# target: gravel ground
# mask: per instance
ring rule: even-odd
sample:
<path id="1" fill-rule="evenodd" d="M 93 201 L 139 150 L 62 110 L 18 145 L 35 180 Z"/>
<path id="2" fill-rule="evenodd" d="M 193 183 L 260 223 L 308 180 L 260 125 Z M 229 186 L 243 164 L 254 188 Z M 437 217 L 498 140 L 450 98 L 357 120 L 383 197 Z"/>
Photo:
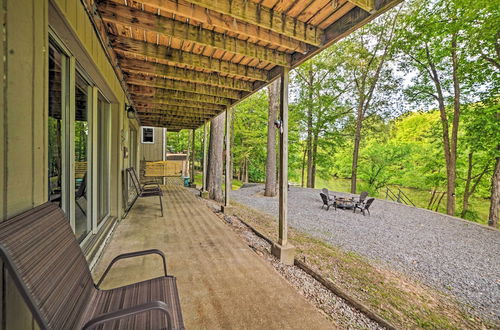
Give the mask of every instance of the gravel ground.
<path id="1" fill-rule="evenodd" d="M 472 306 L 474 310 L 497 322 L 500 321 L 500 231 L 492 229 L 445 215 L 388 201 L 376 199 L 370 208 L 371 216 L 366 216 L 346 210 L 322 210 L 319 190 L 291 187 L 288 196 L 289 224 L 293 227 L 349 251 L 353 251 L 370 259 L 388 265 L 451 294 L 460 300 Z M 263 185 L 251 185 L 232 192 L 231 198 L 239 202 L 277 217 L 278 211 L 278 199 L 263 197 Z M 354 195 L 342 193 L 330 193 L 344 197 L 350 197 Z"/>
<path id="2" fill-rule="evenodd" d="M 378 330 L 384 328 L 370 319 L 365 315 L 352 307 L 298 267 L 284 265 L 271 255 L 271 247 L 269 243 L 263 239 L 259 237 L 236 217 L 230 216 L 225 216 L 219 212 L 220 207 L 216 202 L 205 200 L 208 205 L 215 212 L 238 233 L 255 252 L 266 260 L 297 290 L 310 302 L 329 316 L 335 323 L 343 329 L 363 329 Z"/>

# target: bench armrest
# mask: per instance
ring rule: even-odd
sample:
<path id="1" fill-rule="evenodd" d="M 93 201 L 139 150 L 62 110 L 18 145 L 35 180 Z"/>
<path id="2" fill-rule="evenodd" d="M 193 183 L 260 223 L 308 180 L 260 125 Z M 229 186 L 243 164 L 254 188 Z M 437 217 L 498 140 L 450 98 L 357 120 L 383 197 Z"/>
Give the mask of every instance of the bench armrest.
<path id="1" fill-rule="evenodd" d="M 104 279 L 113 265 L 119 260 L 129 258 L 141 256 L 153 254 L 157 254 L 158 255 L 162 258 L 164 271 L 165 276 L 167 276 L 167 271 L 166 260 L 165 256 L 163 252 L 157 249 L 148 249 L 150 250 L 145 250 L 127 253 L 122 254 L 115 257 L 110 263 L 104 272 L 97 284 L 96 287 L 99 288 Z"/>
<path id="2" fill-rule="evenodd" d="M 90 320 L 83 326 L 82 330 L 91 329 L 104 323 L 136 315 L 142 313 L 154 310 L 157 310 L 163 313 L 167 318 L 167 329 L 170 329 L 172 326 L 172 314 L 168 306 L 164 302 L 160 301 L 151 302 L 124 309 L 102 314 Z"/>

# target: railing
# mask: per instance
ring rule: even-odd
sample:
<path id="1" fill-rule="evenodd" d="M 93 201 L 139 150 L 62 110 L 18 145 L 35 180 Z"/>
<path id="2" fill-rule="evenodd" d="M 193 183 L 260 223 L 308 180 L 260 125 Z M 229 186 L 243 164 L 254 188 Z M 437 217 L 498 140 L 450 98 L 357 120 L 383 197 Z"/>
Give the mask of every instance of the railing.
<path id="1" fill-rule="evenodd" d="M 386 194 L 385 199 L 387 200 L 389 199 L 395 201 L 399 203 L 403 203 L 403 204 L 415 206 L 415 205 L 405 193 L 398 187 L 397 188 L 397 194 L 388 187 L 386 187 Z"/>

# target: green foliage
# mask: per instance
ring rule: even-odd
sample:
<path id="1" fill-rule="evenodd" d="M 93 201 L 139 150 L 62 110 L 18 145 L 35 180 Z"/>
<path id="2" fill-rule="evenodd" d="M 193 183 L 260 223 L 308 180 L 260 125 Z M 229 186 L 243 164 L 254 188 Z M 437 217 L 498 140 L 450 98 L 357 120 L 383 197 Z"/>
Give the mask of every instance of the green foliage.
<path id="1" fill-rule="evenodd" d="M 457 40 L 458 76 L 462 93 L 457 152 L 457 207 L 459 212 L 469 166 L 468 155 L 473 152 L 472 177 L 480 179 L 465 217 L 482 223 L 486 217 L 490 185 L 491 172 L 499 140 L 499 78 L 498 37 L 500 33 L 500 0 L 474 0 L 408 0 L 400 7 L 368 24 L 291 72 L 289 124 L 289 179 L 297 183 L 302 183 L 302 168 L 308 163 L 305 154 L 309 135 L 311 146 L 315 148 L 316 182 L 319 188 L 326 186 L 334 190 L 349 191 L 348 183 L 342 180 L 350 177 L 351 173 L 357 105 L 361 102 L 366 106 L 360 146 L 358 173 L 360 180 L 359 190 L 366 190 L 383 198 L 385 186 L 398 185 L 421 207 L 426 207 L 432 191 L 446 191 L 446 169 L 443 144 L 443 127 L 436 97 L 436 85 L 428 71 L 429 63 L 434 64 L 441 83 L 449 124 L 453 118 L 454 91 L 451 61 L 452 39 L 455 34 Z M 268 100 L 267 90 L 263 90 L 244 100 L 235 107 L 233 157 L 235 175 L 242 179 L 243 168 L 247 163 L 250 182 L 263 182 L 265 178 Z M 169 134 L 168 145 L 170 150 L 179 152 L 187 149 L 188 132 Z M 366 88 L 375 78 L 380 80 L 373 92 Z M 382 60 L 387 62 L 376 77 L 376 67 Z M 202 128 L 197 133 L 197 141 L 201 141 Z M 197 147 L 197 158 L 201 159 L 201 148 Z M 393 37 L 388 33 L 394 24 L 395 28 Z M 486 167 L 487 171 L 482 178 L 478 176 Z M 440 212 L 446 202 L 445 197 L 441 204 Z"/>

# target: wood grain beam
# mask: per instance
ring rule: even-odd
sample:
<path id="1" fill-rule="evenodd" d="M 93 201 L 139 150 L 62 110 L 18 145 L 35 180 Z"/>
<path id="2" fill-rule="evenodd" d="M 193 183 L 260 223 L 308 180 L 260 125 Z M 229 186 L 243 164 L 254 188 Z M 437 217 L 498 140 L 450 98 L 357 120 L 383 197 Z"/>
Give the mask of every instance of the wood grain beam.
<path id="1" fill-rule="evenodd" d="M 113 47 L 121 51 L 138 54 L 144 56 L 160 60 L 165 60 L 175 64 L 188 65 L 189 67 L 207 70 L 233 75 L 240 77 L 266 81 L 268 77 L 267 71 L 249 66 L 238 64 L 232 62 L 187 52 L 161 45 L 158 45 L 125 37 L 115 36 L 111 42 Z"/>
<path id="2" fill-rule="evenodd" d="M 302 22 L 293 17 L 287 15 L 273 10 L 252 1 L 244 0 L 187 0 L 191 3 L 225 15 L 232 18 L 267 29 L 271 30 L 275 32 L 307 43 L 316 46 L 321 46 L 323 39 L 323 31 L 315 26 Z"/>
<path id="3" fill-rule="evenodd" d="M 229 19 L 221 13 L 192 4 L 182 0 L 141 0 L 142 3 L 158 8 L 163 11 L 176 15 L 186 17 L 209 26 L 218 28 L 234 32 L 246 37 L 263 41 L 271 44 L 271 45 L 285 48 L 289 50 L 303 53 L 308 50 L 306 43 L 299 41 L 288 36 L 283 35 L 267 29 L 235 19 Z"/>
<path id="4" fill-rule="evenodd" d="M 198 115 L 194 116 L 187 116 L 179 114 L 165 113 L 159 112 L 155 112 L 145 111 L 147 112 L 138 111 L 138 115 L 144 118 L 148 117 L 153 118 L 161 118 L 169 122 L 174 123 L 182 123 L 189 122 L 187 123 L 202 121 L 207 120 L 211 117 L 209 116 L 202 116 Z"/>
<path id="5" fill-rule="evenodd" d="M 212 86 L 179 81 L 169 79 L 165 79 L 147 75 L 135 74 L 129 74 L 125 75 L 127 83 L 130 85 L 149 86 L 164 89 L 188 92 L 198 94 L 215 96 L 228 98 L 231 99 L 239 99 L 242 95 L 240 91 L 238 91 Z"/>
<path id="6" fill-rule="evenodd" d="M 371 13 L 375 8 L 375 0 L 347 0 L 351 3 L 357 6 L 366 11 Z"/>
<path id="7" fill-rule="evenodd" d="M 198 71 L 180 68 L 159 63 L 155 63 L 141 60 L 122 58 L 120 61 L 120 65 L 123 70 L 133 73 L 148 73 L 160 76 L 165 78 L 203 84 L 221 87 L 230 89 L 246 91 L 253 91 L 253 83 L 249 81 L 241 80 L 233 78 L 221 76 L 215 73 L 206 73 Z"/>
<path id="8" fill-rule="evenodd" d="M 135 109 L 139 111 L 146 112 L 150 111 L 153 112 L 159 112 L 177 114 L 201 115 L 205 115 L 209 116 L 214 115 L 221 111 L 208 110 L 192 108 L 179 106 L 160 105 L 154 104 L 136 104 Z"/>
<path id="9" fill-rule="evenodd" d="M 217 104 L 207 103 L 200 102 L 187 100 L 169 99 L 158 100 L 158 99 L 151 97 L 143 97 L 137 96 L 133 98 L 135 106 L 143 106 L 147 104 L 155 106 L 180 106 L 187 107 L 195 109 L 213 110 L 217 112 L 223 111 L 227 108 L 225 106 Z"/>
<path id="10" fill-rule="evenodd" d="M 190 41 L 201 45 L 208 46 L 235 54 L 246 56 L 277 65 L 290 67 L 291 58 L 289 54 L 278 51 L 243 40 L 197 26 L 186 23 L 176 20 L 112 2 L 102 2 L 98 7 L 103 20 L 107 22 L 117 23 L 158 33 L 176 38 L 182 40 Z"/>
<path id="11" fill-rule="evenodd" d="M 159 102 L 171 100 L 181 100 L 194 101 L 206 103 L 216 104 L 220 105 L 227 106 L 231 104 L 232 100 L 227 98 L 192 93 L 180 91 L 174 91 L 151 87 L 142 86 L 134 85 L 129 85 L 129 90 L 133 97 L 149 97 L 153 98 Z"/>

